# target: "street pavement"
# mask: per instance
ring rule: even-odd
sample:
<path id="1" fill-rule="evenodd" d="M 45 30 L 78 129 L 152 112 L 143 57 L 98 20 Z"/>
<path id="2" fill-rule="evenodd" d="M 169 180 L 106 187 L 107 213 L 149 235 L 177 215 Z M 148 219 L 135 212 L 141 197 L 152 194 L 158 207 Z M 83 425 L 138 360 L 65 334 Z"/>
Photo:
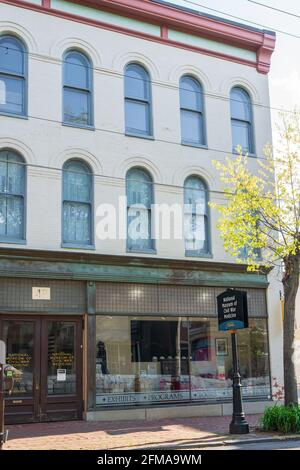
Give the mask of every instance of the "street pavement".
<path id="1" fill-rule="evenodd" d="M 258 430 L 260 415 L 247 415 L 251 433 L 243 436 L 233 436 L 228 434 L 231 416 L 215 417 L 183 418 L 149 421 L 90 422 L 84 421 L 76 421 L 27 424 L 7 426 L 9 433 L 9 438 L 3 450 L 126 450 L 143 449 L 164 450 L 168 449 L 179 450 L 195 450 L 200 449 L 223 450 L 242 449 L 246 450 L 269 449 L 300 449 L 300 438 L 293 436 L 293 441 L 278 441 L 285 436 L 263 433 Z M 277 442 L 267 442 L 265 441 L 276 438 Z"/>
<path id="2" fill-rule="evenodd" d="M 223 441 L 228 432 L 231 416 L 217 417 L 181 418 L 150 421 L 137 421 L 99 422 L 75 421 L 27 424 L 7 426 L 9 433 L 8 440 L 3 449 L 9 450 L 14 449 L 18 450 L 25 449 L 43 450 L 47 449 L 68 450 L 78 449 L 87 450 L 122 450 L 163 446 L 175 448 L 184 445 L 190 445 L 218 440 Z M 260 414 L 246 416 L 252 431 L 259 425 Z"/>

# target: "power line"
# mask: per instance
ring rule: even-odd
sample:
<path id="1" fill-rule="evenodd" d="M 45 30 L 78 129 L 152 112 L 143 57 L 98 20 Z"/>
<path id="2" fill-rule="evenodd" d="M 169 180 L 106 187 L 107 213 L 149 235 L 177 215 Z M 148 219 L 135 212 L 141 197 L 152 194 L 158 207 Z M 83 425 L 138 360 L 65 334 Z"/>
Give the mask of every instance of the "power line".
<path id="1" fill-rule="evenodd" d="M 248 2 L 259 5 L 260 6 L 285 14 L 293 17 L 300 18 L 300 15 L 277 8 L 254 0 L 247 0 Z"/>
<path id="2" fill-rule="evenodd" d="M 200 144 L 198 148 L 228 155 L 233 153 L 232 150 L 226 150 L 210 147 L 203 145 L 202 147 Z M 61 120 L 45 118 L 41 117 L 42 116 L 27 115 L 27 117 L 45 122 L 49 122 L 54 123 L 63 124 Z M 124 136 L 127 133 L 119 131 L 97 127 L 92 127 L 93 130 L 103 132 L 111 133 Z M 182 147 L 184 146 L 181 142 L 171 141 L 166 139 L 162 139 L 154 138 L 153 140 L 158 142 L 165 143 Z M 198 92 L 199 93 L 213 97 L 217 99 L 222 99 L 227 101 L 231 101 L 231 100 L 240 102 L 244 101 L 223 97 L 216 94 L 210 94 L 206 93 Z M 261 156 L 259 157 L 250 154 L 248 158 L 253 158 L 256 160 L 269 160 L 266 158 Z M 273 108 L 266 106 L 256 104 L 259 106 L 269 109 L 276 109 L 279 111 L 283 111 L 278 108 Z M 286 112 L 294 113 L 294 111 L 286 110 Z M 76 123 L 74 126 L 66 124 L 71 127 L 76 128 Z M 197 145 L 189 145 L 192 147 L 197 148 Z M 181 88 L 177 86 L 173 87 L 180 90 Z M 124 74 L 117 73 L 118 75 L 125 76 Z M 14 115 L 10 115 L 10 117 L 14 117 Z M 16 104 L 14 103 L 7 103 L 10 104 Z M 137 78 L 139 80 L 145 80 Z M 253 102 L 252 105 L 256 105 Z M 132 137 L 138 137 L 137 135 Z M 185 89 L 189 92 L 190 90 Z M 5 46 L 0 46 L 5 48 Z M 78 65 L 77 63 L 73 65 Z M 114 74 L 116 72 L 111 72 Z M 7 115 L 2 116 L 6 117 Z"/>
<path id="3" fill-rule="evenodd" d="M 165 139 L 153 138 L 153 142 L 157 142 L 180 146 L 181 148 L 185 147 L 189 147 L 201 150 L 213 151 L 219 153 L 229 155 L 235 153 L 231 150 L 224 150 L 211 147 L 204 145 L 183 144 L 180 142 L 172 141 Z M 32 119 L 40 120 L 46 122 L 57 123 L 68 127 L 81 129 L 85 129 L 84 125 L 83 127 L 70 124 L 65 124 L 61 121 L 52 119 L 39 117 L 31 115 L 26 116 Z M 112 129 L 108 129 L 102 128 L 94 127 L 90 130 L 110 133 L 127 137 L 139 138 L 143 138 L 143 136 L 134 135 L 126 134 L 125 132 L 117 131 Z M 268 160 L 267 158 L 260 156 L 259 157 L 255 155 L 249 154 L 248 157 L 257 160 Z M 0 113 L 0 117 L 6 118 L 8 115 L 1 115 Z M 8 117 L 14 117 L 13 115 Z"/>
<path id="4" fill-rule="evenodd" d="M 91 171 L 68 170 L 68 169 L 56 167 L 30 163 L 24 162 L 11 162 L 11 164 L 26 167 L 30 167 L 34 168 L 47 170 L 58 171 L 62 173 L 68 173 L 84 175 L 89 175 L 93 177 L 97 177 L 112 180 L 116 180 L 125 183 L 128 181 L 127 178 L 102 174 Z M 197 191 L 194 187 L 176 185 L 176 184 L 161 183 L 153 181 L 143 181 L 143 184 L 151 186 L 165 187 L 174 189 L 174 188 L 178 189 L 183 190 L 187 189 Z M 235 195 L 235 193 L 231 193 L 226 191 L 206 189 L 205 187 L 199 191 L 209 194 L 214 194 L 223 196 L 226 195 Z M 10 153 L 10 150 L 0 150 L 0 164 L 2 163 L 6 164 L 8 160 L 1 160 L 1 153 L 4 152 Z M 139 179 L 130 178 L 130 182 L 136 182 L 141 183 Z M 282 199 L 278 199 L 278 201 L 285 201 L 290 202 L 290 200 Z M 261 196 L 266 199 L 271 199 L 270 197 L 266 196 Z M 273 199 L 277 199 L 275 194 Z"/>
<path id="5" fill-rule="evenodd" d="M 124 78 L 126 77 L 134 80 L 141 81 L 145 83 L 155 84 L 156 86 L 165 87 L 165 86 L 174 89 L 182 91 L 186 91 L 195 94 L 199 94 L 202 96 L 206 96 L 211 98 L 218 99 L 225 101 L 231 101 L 240 103 L 245 104 L 245 102 L 229 96 L 223 96 L 215 93 L 211 93 L 200 91 L 192 91 L 186 88 L 176 85 L 165 82 L 154 80 L 135 77 L 122 73 L 110 70 L 100 69 L 102 72 Z M 258 103 L 251 102 L 251 106 L 255 106 L 259 108 L 267 109 L 279 112 L 286 113 L 295 114 L 300 114 L 300 111 L 298 111 L 282 108 L 274 107 Z M 59 59 L 55 59 L 60 63 L 64 63 L 69 65 L 81 67 L 92 70 L 99 70 L 91 66 L 87 66 L 70 62 L 65 60 Z M 20 52 L 18 49 L 16 49 L 0 45 L 0 48 Z M 35 57 L 35 54 L 31 53 L 27 51 L 22 51 L 21 53 L 31 56 Z M 4 72 L 6 71 L 0 69 L 0 73 L 9 75 L 9 72 Z M 183 76 L 189 76 L 188 74 Z M 10 104 L 16 104 L 11 102 Z"/>
<path id="6" fill-rule="evenodd" d="M 230 17 L 243 22 L 244 26 L 245 24 L 245 19 L 241 17 L 236 16 L 223 11 L 218 10 L 204 5 L 199 3 L 188 0 L 182 0 L 183 2 L 196 6 L 200 6 L 200 7 L 214 12 L 223 15 Z M 299 39 L 300 39 L 300 36 L 292 33 L 271 27 L 266 26 L 266 25 L 249 20 L 247 20 L 247 23 L 252 24 L 261 28 L 271 30 L 278 33 L 282 34 Z"/>

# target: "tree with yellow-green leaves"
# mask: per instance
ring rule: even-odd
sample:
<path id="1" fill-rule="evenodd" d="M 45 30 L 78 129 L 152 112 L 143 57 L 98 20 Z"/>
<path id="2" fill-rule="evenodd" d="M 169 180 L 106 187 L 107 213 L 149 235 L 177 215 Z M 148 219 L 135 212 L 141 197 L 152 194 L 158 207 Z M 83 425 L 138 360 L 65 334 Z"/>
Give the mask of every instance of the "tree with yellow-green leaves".
<path id="1" fill-rule="evenodd" d="M 214 162 L 215 166 L 219 170 L 224 192 L 224 200 L 219 203 L 211 202 L 210 205 L 218 210 L 220 214 L 218 225 L 225 249 L 241 263 L 246 263 L 249 270 L 259 270 L 277 266 L 281 267 L 284 296 L 283 342 L 285 405 L 298 403 L 296 374 L 294 361 L 296 296 L 299 285 L 300 255 L 300 115 L 295 112 L 288 118 L 283 116 L 278 130 L 280 143 L 275 153 L 269 145 L 266 149 L 264 157 L 259 157 L 255 160 L 242 153 L 241 149 L 237 149 L 237 156 L 227 157 L 224 163 Z"/>

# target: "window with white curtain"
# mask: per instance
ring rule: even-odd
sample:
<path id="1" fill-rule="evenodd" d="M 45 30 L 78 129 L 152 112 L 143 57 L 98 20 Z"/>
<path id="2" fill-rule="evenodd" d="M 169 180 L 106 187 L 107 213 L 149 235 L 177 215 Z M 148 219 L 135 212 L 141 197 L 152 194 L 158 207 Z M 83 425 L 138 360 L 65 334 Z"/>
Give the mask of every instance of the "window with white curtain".
<path id="1" fill-rule="evenodd" d="M 200 256 L 209 253 L 210 248 L 209 243 L 208 216 L 208 206 L 207 187 L 203 180 L 197 176 L 190 176 L 185 180 L 184 187 L 184 215 L 185 252 L 187 256 Z"/>
<path id="2" fill-rule="evenodd" d="M 151 99 L 151 91 L 150 78 L 149 74 L 144 67 L 135 63 L 129 63 L 125 69 L 125 133 L 134 134 L 142 136 L 152 136 L 152 122 Z"/>
<path id="3" fill-rule="evenodd" d="M 232 141 L 233 151 L 236 153 L 237 147 L 241 147 L 243 153 L 254 153 L 253 130 L 252 108 L 249 94 L 242 88 L 238 87 L 234 87 L 231 91 L 230 96 L 231 121 L 232 135 Z"/>
<path id="4" fill-rule="evenodd" d="M 152 219 L 151 206 L 153 202 L 153 182 L 149 173 L 145 170 L 141 168 L 132 168 L 127 172 L 126 179 L 127 211 L 127 249 L 130 251 L 142 251 L 153 250 L 154 246 L 153 240 L 151 234 Z"/>
<path id="5" fill-rule="evenodd" d="M 27 83 L 27 52 L 22 41 L 13 36 L 7 35 L 0 37 L 0 112 L 15 115 L 26 115 L 27 109 Z"/>
<path id="6" fill-rule="evenodd" d="M 25 176 L 26 172 L 25 167 L 25 162 L 22 156 L 11 150 L 1 150 L 0 153 L 0 240 L 10 242 L 24 241 L 25 237 Z"/>
<path id="7" fill-rule="evenodd" d="M 193 145 L 205 145 L 204 119 L 203 104 L 202 88 L 199 82 L 191 76 L 183 76 L 180 80 L 180 107 L 181 129 L 181 137 L 182 143 Z"/>
<path id="8" fill-rule="evenodd" d="M 92 65 L 90 60 L 83 53 L 76 50 L 69 50 L 64 56 L 64 71 L 63 100 L 63 122 L 72 125 L 83 127 L 93 125 L 92 92 Z"/>
<path id="9" fill-rule="evenodd" d="M 72 245 L 88 246 L 93 244 L 92 229 L 92 215 L 93 185 L 93 180 L 91 170 L 88 165 L 80 160 L 68 160 L 63 167 L 63 212 L 62 216 L 63 234 L 63 244 Z"/>

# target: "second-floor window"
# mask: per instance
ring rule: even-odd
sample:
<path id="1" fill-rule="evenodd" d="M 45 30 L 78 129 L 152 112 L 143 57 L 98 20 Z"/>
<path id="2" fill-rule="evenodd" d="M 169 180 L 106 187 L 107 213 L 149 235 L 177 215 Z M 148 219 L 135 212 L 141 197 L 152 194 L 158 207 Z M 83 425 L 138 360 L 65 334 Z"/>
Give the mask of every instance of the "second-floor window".
<path id="1" fill-rule="evenodd" d="M 247 153 L 254 154 L 252 109 L 250 97 L 248 93 L 242 88 L 238 87 L 234 87 L 231 91 L 230 96 L 231 122 L 233 151 L 236 153 L 237 147 L 241 147 L 243 153 Z"/>
<path id="2" fill-rule="evenodd" d="M 181 139 L 183 144 L 198 145 L 205 145 L 204 119 L 203 106 L 202 87 L 198 81 L 192 77 L 188 76 L 183 76 L 180 81 L 180 108 L 181 130 Z"/>
<path id="3" fill-rule="evenodd" d="M 89 59 L 82 53 L 76 50 L 72 50 L 67 52 L 64 56 L 63 71 L 63 122 L 71 125 L 83 127 L 89 127 L 93 125 L 92 92 L 92 65 Z"/>
<path id="4" fill-rule="evenodd" d="M 152 122 L 151 99 L 151 94 L 150 77 L 147 71 L 140 64 L 131 63 L 126 66 L 125 71 L 125 133 L 141 136 L 152 136 Z"/>
<path id="5" fill-rule="evenodd" d="M 184 200 L 185 208 L 184 222 L 185 244 L 185 251 L 187 256 L 202 256 L 209 253 L 209 241 L 208 218 L 208 207 L 207 188 L 205 183 L 197 176 L 190 176 L 185 180 L 184 187 Z"/>
<path id="6" fill-rule="evenodd" d="M 27 93 L 26 74 L 27 76 L 27 54 L 24 45 L 20 40 L 13 36 L 4 36 L 0 38 L 0 112 L 1 112 L 13 115 L 26 115 L 27 101 L 26 97 Z"/>
<path id="7" fill-rule="evenodd" d="M 92 232 L 92 211 L 93 189 L 93 182 L 91 170 L 85 163 L 80 160 L 68 160 L 63 167 L 63 212 L 62 216 L 63 234 L 63 244 L 70 245 L 87 246 L 92 245 L 93 241 Z"/>
<path id="8" fill-rule="evenodd" d="M 153 240 L 151 235 L 152 217 L 151 207 L 153 200 L 153 183 L 150 174 L 145 170 L 141 168 L 132 168 L 127 172 L 126 179 L 127 213 L 127 249 L 130 251 L 148 251 L 153 249 Z"/>
<path id="9" fill-rule="evenodd" d="M 17 153 L 10 150 L 2 150 L 0 153 L 0 240 L 10 242 L 22 242 L 25 238 L 25 160 Z"/>

